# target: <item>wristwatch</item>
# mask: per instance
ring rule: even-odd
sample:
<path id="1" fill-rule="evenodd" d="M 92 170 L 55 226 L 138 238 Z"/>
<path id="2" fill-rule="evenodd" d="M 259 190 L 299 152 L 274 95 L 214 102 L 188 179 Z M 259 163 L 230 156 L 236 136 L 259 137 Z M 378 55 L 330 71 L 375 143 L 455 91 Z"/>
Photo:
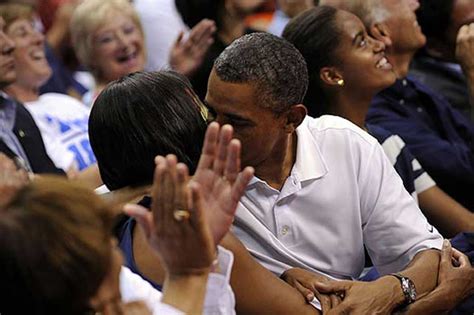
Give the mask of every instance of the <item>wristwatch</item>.
<path id="1" fill-rule="evenodd" d="M 403 292 L 405 299 L 404 303 L 403 304 L 399 306 L 402 308 L 407 306 L 412 303 L 416 300 L 417 294 L 415 286 L 412 280 L 398 273 L 393 273 L 391 275 L 399 279 L 401 284 L 401 288 Z"/>

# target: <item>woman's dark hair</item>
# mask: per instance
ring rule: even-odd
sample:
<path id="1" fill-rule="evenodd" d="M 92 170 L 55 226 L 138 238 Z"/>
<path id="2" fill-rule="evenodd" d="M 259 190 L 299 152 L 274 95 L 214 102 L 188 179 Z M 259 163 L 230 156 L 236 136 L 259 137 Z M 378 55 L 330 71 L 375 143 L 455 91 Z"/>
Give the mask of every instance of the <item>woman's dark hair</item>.
<path id="1" fill-rule="evenodd" d="M 174 72 L 163 71 L 149 73 L 141 72 L 133 73 L 111 83 L 103 91 L 96 100 L 93 106 L 89 121 L 89 135 L 92 148 L 97 159 L 100 172 L 103 181 L 109 189 L 113 190 L 128 186 L 133 186 L 151 183 L 153 178 L 154 160 L 156 155 L 175 154 L 180 162 L 185 163 L 193 174 L 200 155 L 206 127 L 206 123 L 200 111 L 200 101 L 193 91 L 190 83 L 186 78 Z"/>
<path id="2" fill-rule="evenodd" d="M 222 22 L 220 19 L 221 10 L 223 10 L 224 2 L 226 0 L 175 0 L 176 6 L 185 24 L 190 28 L 192 28 L 202 20 L 207 19 L 213 20 L 216 24 L 219 29 Z"/>
<path id="3" fill-rule="evenodd" d="M 304 104 L 308 109 L 309 116 L 317 117 L 328 112 L 328 107 L 327 101 L 322 86 L 322 82 L 320 78 L 320 69 L 325 66 L 333 65 L 337 65 L 338 61 L 335 55 L 335 51 L 339 45 L 341 33 L 336 24 L 336 15 L 338 10 L 332 7 L 326 6 L 319 6 L 304 12 L 291 20 L 285 28 L 282 36 L 296 47 L 300 51 L 307 63 L 309 78 L 309 87 L 304 100 Z"/>
<path id="4" fill-rule="evenodd" d="M 111 237 L 112 217 L 110 209 L 94 192 L 75 183 L 58 178 L 41 177 L 19 191 L 16 196 L 1 213 L 0 228 L 0 291 L 1 298 L 0 314 L 61 315 L 65 314 L 82 315 L 90 311 L 90 299 L 94 296 L 110 270 L 112 255 Z"/>

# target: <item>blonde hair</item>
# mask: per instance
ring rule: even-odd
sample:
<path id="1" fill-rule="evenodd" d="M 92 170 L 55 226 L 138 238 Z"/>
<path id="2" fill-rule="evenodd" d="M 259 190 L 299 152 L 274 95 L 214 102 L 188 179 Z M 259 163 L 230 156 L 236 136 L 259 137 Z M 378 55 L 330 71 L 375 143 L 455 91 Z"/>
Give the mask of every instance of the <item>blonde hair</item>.
<path id="1" fill-rule="evenodd" d="M 0 16 L 4 19 L 6 28 L 8 28 L 11 24 L 17 20 L 22 19 L 33 20 L 33 12 L 34 14 L 33 8 L 29 5 L 25 4 L 9 3 L 5 3 L 0 5 Z"/>
<path id="2" fill-rule="evenodd" d="M 92 63 L 93 55 L 93 34 L 99 27 L 103 26 L 109 14 L 114 11 L 117 11 L 131 18 L 134 23 L 138 28 L 142 35 L 144 34 L 140 19 L 137 13 L 131 4 L 126 0 L 85 0 L 76 8 L 72 17 L 70 27 L 72 41 L 78 60 L 96 75 L 97 69 L 93 69 Z"/>

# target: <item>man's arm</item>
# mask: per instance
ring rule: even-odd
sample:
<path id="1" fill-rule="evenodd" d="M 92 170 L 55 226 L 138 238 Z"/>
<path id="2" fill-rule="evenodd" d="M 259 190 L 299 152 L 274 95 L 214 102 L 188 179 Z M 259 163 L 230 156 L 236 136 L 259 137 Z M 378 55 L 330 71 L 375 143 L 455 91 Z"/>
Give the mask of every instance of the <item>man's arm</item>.
<path id="1" fill-rule="evenodd" d="M 456 48 L 456 58 L 460 64 L 467 81 L 467 85 L 469 94 L 469 99 L 471 107 L 471 119 L 474 119 L 474 62 L 472 57 L 474 53 L 474 22 L 468 25 L 464 25 L 459 29 L 457 37 Z"/>
<path id="2" fill-rule="evenodd" d="M 474 214 L 460 204 L 448 195 L 437 186 L 434 186 L 424 191 L 418 195 L 419 204 L 424 213 L 427 217 L 430 223 L 437 227 L 445 237 L 452 237 L 461 232 L 474 231 Z"/>

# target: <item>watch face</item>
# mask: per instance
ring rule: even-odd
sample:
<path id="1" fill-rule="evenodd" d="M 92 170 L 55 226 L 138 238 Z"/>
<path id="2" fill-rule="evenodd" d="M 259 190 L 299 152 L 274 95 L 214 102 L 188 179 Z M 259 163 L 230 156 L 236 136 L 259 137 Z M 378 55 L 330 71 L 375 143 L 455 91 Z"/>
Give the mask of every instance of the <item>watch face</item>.
<path id="1" fill-rule="evenodd" d="M 409 291 L 410 299 L 413 301 L 415 301 L 417 296 L 416 290 L 414 284 L 411 280 L 408 280 L 409 284 Z"/>

